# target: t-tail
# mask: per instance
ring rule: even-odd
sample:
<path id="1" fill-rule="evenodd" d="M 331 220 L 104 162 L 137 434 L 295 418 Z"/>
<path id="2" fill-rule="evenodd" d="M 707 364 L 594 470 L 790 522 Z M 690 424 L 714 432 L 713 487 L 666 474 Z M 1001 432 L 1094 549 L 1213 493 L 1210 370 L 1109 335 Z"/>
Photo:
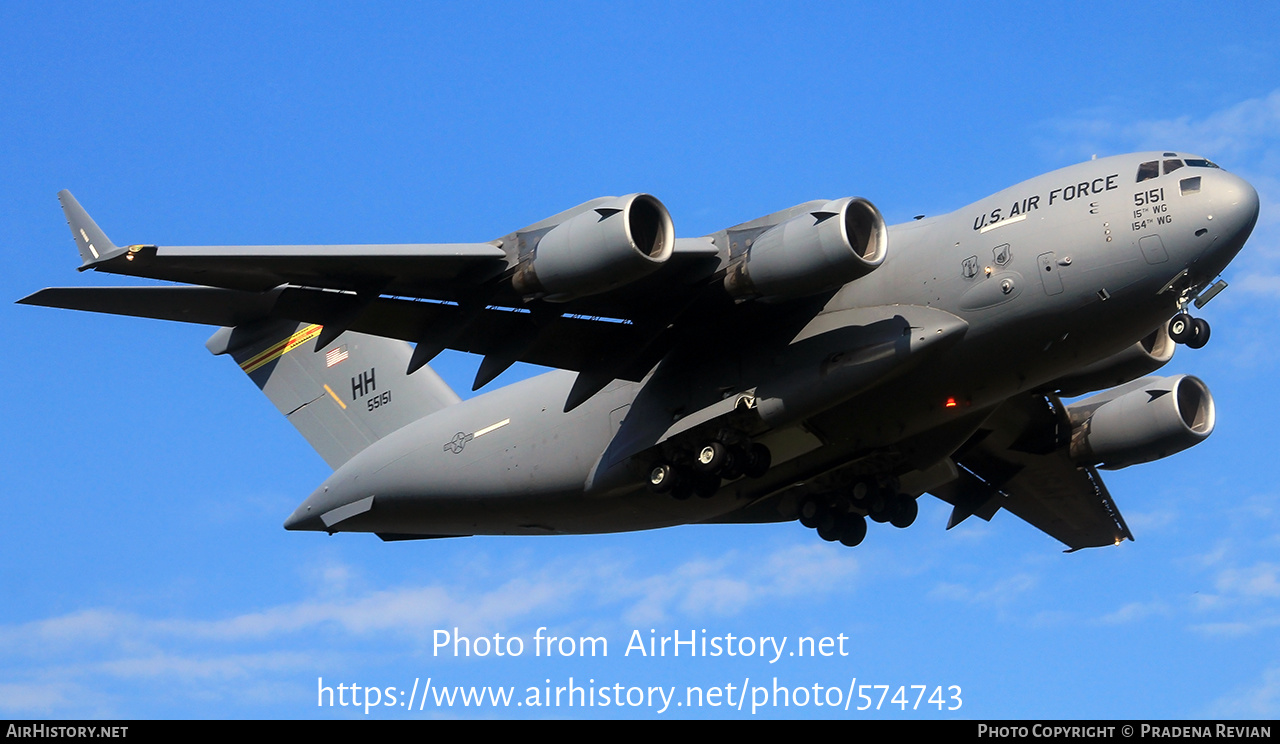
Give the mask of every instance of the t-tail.
<path id="1" fill-rule="evenodd" d="M 429 366 L 407 376 L 405 372 L 413 349 L 409 344 L 397 340 L 351 332 L 344 333 L 319 350 L 314 347 L 323 327 L 319 325 L 276 320 L 220 329 L 205 344 L 213 354 L 229 354 L 332 468 L 336 468 L 375 441 L 426 415 L 460 401 L 456 394 Z"/>

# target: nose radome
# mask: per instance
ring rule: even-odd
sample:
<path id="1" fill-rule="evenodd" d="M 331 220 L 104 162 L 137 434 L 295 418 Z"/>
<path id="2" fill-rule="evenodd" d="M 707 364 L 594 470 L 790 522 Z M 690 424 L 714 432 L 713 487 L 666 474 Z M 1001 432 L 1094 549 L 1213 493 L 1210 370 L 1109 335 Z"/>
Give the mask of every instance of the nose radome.
<path id="1" fill-rule="evenodd" d="M 1240 177 L 1225 171 L 1216 171 L 1205 176 L 1204 188 L 1210 199 L 1207 212 L 1208 221 L 1205 225 L 1213 237 L 1209 244 L 1195 261 L 1196 269 L 1194 273 L 1205 282 L 1225 269 L 1243 247 L 1252 232 L 1259 215 L 1259 197 L 1253 186 Z"/>
<path id="2" fill-rule="evenodd" d="M 1242 208 L 1246 211 L 1250 224 L 1256 223 L 1260 210 L 1260 200 L 1257 192 L 1252 185 L 1242 179 L 1239 179 L 1240 187 L 1243 192 L 1241 199 Z"/>
<path id="3" fill-rule="evenodd" d="M 1212 198 L 1219 218 L 1227 221 L 1227 223 L 1237 230 L 1251 231 L 1258 217 L 1260 207 L 1259 196 L 1250 183 L 1236 175 L 1226 172 L 1219 173 Z"/>

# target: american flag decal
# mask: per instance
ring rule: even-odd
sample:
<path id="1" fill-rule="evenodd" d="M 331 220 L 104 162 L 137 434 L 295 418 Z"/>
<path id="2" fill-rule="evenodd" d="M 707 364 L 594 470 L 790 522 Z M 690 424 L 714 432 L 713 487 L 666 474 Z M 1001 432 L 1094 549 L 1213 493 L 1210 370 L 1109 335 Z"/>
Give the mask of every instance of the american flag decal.
<path id="1" fill-rule="evenodd" d="M 327 351 L 325 356 L 326 360 L 326 367 L 332 367 L 340 363 L 348 358 L 347 346 L 345 345 Z"/>

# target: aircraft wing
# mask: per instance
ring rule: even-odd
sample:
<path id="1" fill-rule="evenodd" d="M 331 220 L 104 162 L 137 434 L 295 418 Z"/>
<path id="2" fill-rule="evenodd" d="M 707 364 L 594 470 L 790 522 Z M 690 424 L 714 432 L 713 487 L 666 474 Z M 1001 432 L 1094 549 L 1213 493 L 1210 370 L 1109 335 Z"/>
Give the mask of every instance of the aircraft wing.
<path id="1" fill-rule="evenodd" d="M 505 253 L 490 243 L 471 244 L 322 245 L 248 246 L 128 246 L 114 256 L 108 256 L 81 267 L 111 273 L 248 291 L 265 291 L 286 284 L 352 291 L 375 289 L 394 294 L 442 296 L 460 280 L 501 273 L 506 267 Z"/>
<path id="2" fill-rule="evenodd" d="M 639 380 L 660 359 L 676 319 L 688 308 L 719 264 L 719 251 L 710 239 L 678 239 L 661 269 L 613 292 L 563 301 L 527 303 L 513 288 L 508 276 L 517 268 L 526 236 L 542 234 L 557 224 L 607 203 L 608 199 L 596 199 L 489 243 L 362 245 L 194 246 L 114 245 L 68 191 L 58 193 L 82 259 L 81 269 L 197 285 L 182 287 L 52 288 L 24 297 L 22 303 L 218 325 L 238 325 L 281 318 L 324 325 L 317 350 L 346 330 L 401 339 L 418 345 L 409 367 L 412 372 L 446 348 L 485 355 L 474 384 L 477 389 L 517 361 L 579 371 L 584 381 L 572 404 L 578 404 L 613 379 Z"/>
<path id="3" fill-rule="evenodd" d="M 932 492 L 955 507 L 948 528 L 973 515 L 988 520 L 1002 507 L 1066 545 L 1069 552 L 1083 548 L 1111 545 L 1133 538 L 1095 467 L 1078 465 L 1069 458 L 1061 434 L 1071 431 L 1062 406 L 1056 399 L 1027 393 L 1003 403 L 954 457 L 961 470 L 961 478 Z"/>
<path id="4" fill-rule="evenodd" d="M 262 292 L 286 285 L 378 295 L 453 302 L 481 299 L 487 304 L 521 305 L 521 298 L 505 283 L 495 292 L 477 292 L 483 285 L 507 272 L 519 259 L 520 244 L 527 235 L 545 232 L 546 227 L 586 211 L 603 200 L 596 199 L 491 242 L 427 244 L 205 246 L 114 245 L 66 189 L 58 194 L 83 261 L 79 269 L 228 289 Z M 716 256 L 717 250 L 705 240 L 687 239 L 676 242 L 672 255 L 674 274 L 693 260 Z M 565 303 L 570 313 L 599 314 L 600 302 Z M 626 317 L 626 300 L 610 299 L 608 307 Z"/>

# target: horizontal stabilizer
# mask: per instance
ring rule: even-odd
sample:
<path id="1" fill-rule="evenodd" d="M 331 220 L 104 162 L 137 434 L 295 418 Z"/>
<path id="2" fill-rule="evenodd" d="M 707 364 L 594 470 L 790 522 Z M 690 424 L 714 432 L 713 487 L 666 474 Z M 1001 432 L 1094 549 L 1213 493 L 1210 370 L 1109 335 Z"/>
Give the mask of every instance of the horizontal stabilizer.
<path id="1" fill-rule="evenodd" d="M 262 293 L 242 292 L 206 287 L 155 287 L 64 287 L 43 289 L 17 301 L 22 304 L 221 326 L 236 326 L 270 316 L 280 293 L 276 291 Z"/>
<path id="2" fill-rule="evenodd" d="M 617 370 L 617 378 L 639 381 L 653 364 L 650 358 L 636 358 L 635 349 L 647 346 L 646 332 L 631 324 L 564 316 L 548 318 L 541 327 L 530 314 L 490 308 L 467 311 L 455 304 L 415 301 L 381 296 L 366 303 L 358 314 L 351 312 L 367 302 L 354 293 L 325 291 L 296 287 L 281 287 L 262 293 L 206 287 L 71 287 L 43 289 L 17 302 L 24 304 L 222 326 L 235 326 L 275 319 L 342 327 L 346 330 L 426 345 L 425 353 L 411 365 L 407 355 L 404 368 L 417 369 L 439 349 L 446 348 L 507 360 L 578 371 L 598 368 L 602 359 L 637 359 Z"/>

